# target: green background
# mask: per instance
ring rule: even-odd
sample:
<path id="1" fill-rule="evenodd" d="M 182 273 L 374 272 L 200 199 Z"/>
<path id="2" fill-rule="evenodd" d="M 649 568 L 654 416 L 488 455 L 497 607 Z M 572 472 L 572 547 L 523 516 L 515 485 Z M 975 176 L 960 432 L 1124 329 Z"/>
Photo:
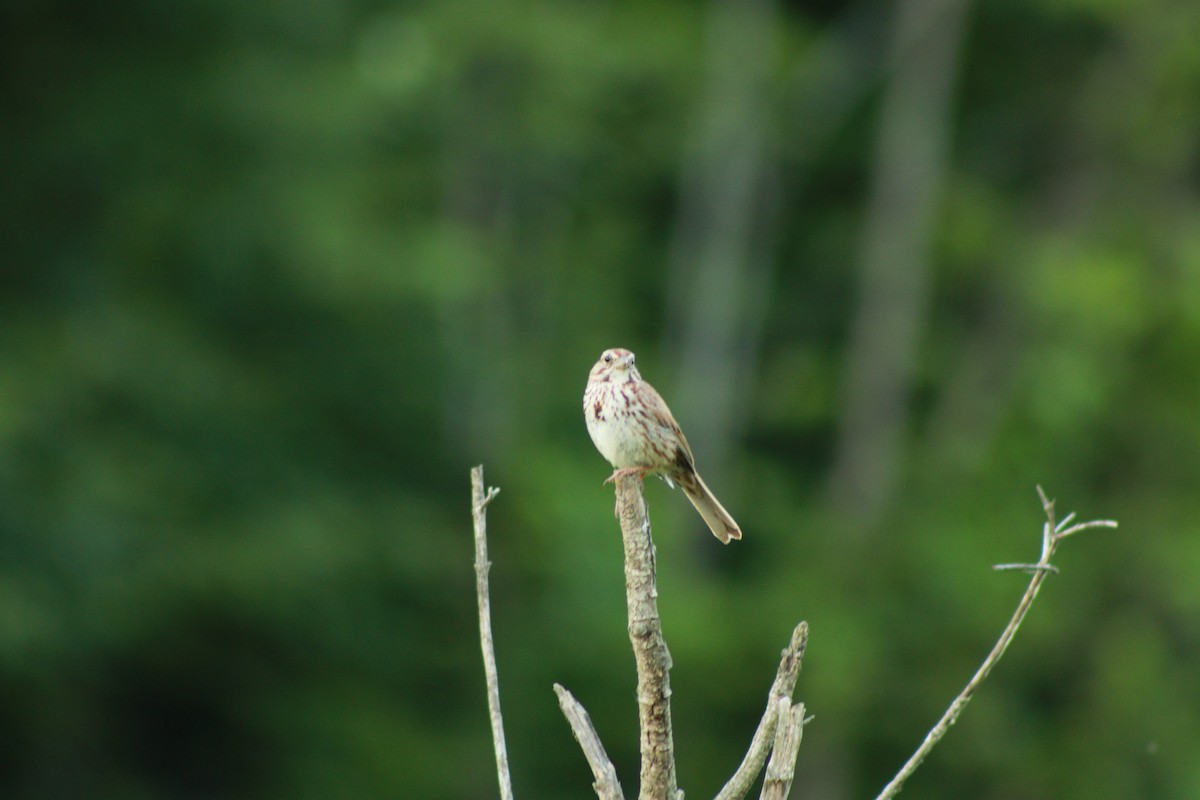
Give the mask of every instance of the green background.
<path id="1" fill-rule="evenodd" d="M 813 634 L 797 694 L 815 715 L 800 750 L 796 796 L 834 800 L 875 796 L 989 650 L 1026 583 L 992 563 L 1037 560 L 1042 518 L 1035 483 L 1085 518 L 1115 517 L 1122 527 L 1070 540 L 1010 654 L 907 789 L 922 798 L 1197 798 L 1200 781 L 1200 4 L 1155 0 L 801 3 L 599 2 L 51 2 L 16 0 L 0 11 L 0 186 L 0 795 L 16 798 L 496 797 L 475 608 L 468 469 L 479 462 L 502 492 L 490 511 L 493 613 L 509 748 L 518 798 L 588 797 L 591 778 L 550 689 L 561 681 L 588 707 L 632 797 L 637 775 L 636 707 L 612 489 L 579 415 L 586 373 L 604 347 L 627 346 L 687 431 L 703 476 L 746 531 L 744 541 L 721 548 L 678 492 L 649 480 L 681 782 L 689 797 L 711 796 L 740 761 L 792 625 L 807 618 Z"/>

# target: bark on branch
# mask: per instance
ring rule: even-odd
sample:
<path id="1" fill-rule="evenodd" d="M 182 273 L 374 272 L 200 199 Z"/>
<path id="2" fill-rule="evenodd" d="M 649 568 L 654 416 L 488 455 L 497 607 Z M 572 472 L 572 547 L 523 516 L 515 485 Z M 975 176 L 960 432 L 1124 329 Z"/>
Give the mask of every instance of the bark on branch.
<path id="1" fill-rule="evenodd" d="M 777 724 L 772 754 L 767 766 L 760 800 L 787 800 L 795 773 L 795 765 L 803 729 L 805 707 L 803 703 L 791 704 L 787 697 L 782 697 L 778 699 Z"/>
<path id="2" fill-rule="evenodd" d="M 621 527 L 624 552 L 629 636 L 633 648 L 637 673 L 637 694 L 639 710 L 641 763 L 639 797 L 643 800 L 677 800 L 683 796 L 677 786 L 671 722 L 669 672 L 673 664 L 663 636 L 658 610 L 655 574 L 655 555 L 647 509 L 642 494 L 642 479 L 635 475 L 625 475 L 616 479 L 616 511 Z"/>

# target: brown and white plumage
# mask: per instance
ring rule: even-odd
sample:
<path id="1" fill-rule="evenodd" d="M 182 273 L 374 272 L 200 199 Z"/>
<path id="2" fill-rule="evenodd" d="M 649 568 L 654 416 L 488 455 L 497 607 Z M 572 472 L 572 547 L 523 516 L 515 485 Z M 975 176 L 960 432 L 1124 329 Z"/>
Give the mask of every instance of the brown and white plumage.
<path id="1" fill-rule="evenodd" d="M 662 397 L 653 387 L 642 379 L 634 364 L 634 353 L 615 347 L 605 351 L 592 369 L 584 395 L 583 410 L 588 431 L 597 449 L 617 470 L 614 476 L 625 470 L 659 473 L 671 484 L 678 484 L 716 537 L 723 543 L 742 538 L 740 528 L 707 487 L 696 471 L 690 446 Z"/>

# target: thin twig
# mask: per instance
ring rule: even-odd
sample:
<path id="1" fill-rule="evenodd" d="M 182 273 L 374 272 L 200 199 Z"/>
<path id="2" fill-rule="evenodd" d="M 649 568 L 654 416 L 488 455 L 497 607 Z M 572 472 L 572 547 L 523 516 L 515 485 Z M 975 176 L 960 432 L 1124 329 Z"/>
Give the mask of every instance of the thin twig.
<path id="1" fill-rule="evenodd" d="M 1043 528 L 1043 541 L 1041 558 L 1035 565 L 1019 565 L 1032 571 L 1032 576 L 1028 587 L 1011 619 L 990 653 L 966 686 L 927 735 L 921 745 L 879 795 L 876 800 L 885 800 L 896 796 L 906 781 L 956 721 L 976 691 L 1005 652 L 1030 608 L 1047 576 L 1056 571 L 1049 562 L 1060 541 L 1067 536 L 1084 529 L 1096 527 L 1116 527 L 1118 523 L 1108 520 L 1080 523 L 1066 530 L 1060 530 L 1062 525 L 1055 522 L 1054 501 L 1049 499 L 1039 485 L 1037 490 L 1046 518 Z"/>
<path id="2" fill-rule="evenodd" d="M 779 698 L 777 717 L 778 723 L 770 760 L 766 769 L 760 800 L 786 800 L 790 791 L 795 772 L 795 766 L 803 728 L 805 707 L 803 703 L 791 704 L 786 697 Z"/>
<path id="3" fill-rule="evenodd" d="M 559 684 L 555 682 L 554 687 L 561 708 L 592 770 L 595 779 L 593 786 L 600 800 L 624 800 L 623 793 L 616 775 L 616 771 L 603 746 L 586 710 L 570 692 Z"/>
<path id="4" fill-rule="evenodd" d="M 502 800 L 512 800 L 513 794 L 501 712 L 497 672 L 492 632 L 488 580 L 490 565 L 487 554 L 486 523 L 486 508 L 499 492 L 498 488 L 493 487 L 484 492 L 483 471 L 482 465 L 471 469 L 472 491 L 472 501 L 475 547 L 475 565 L 481 642 L 488 696 L 488 701 L 500 791 Z"/>
<path id="5" fill-rule="evenodd" d="M 994 571 L 1023 571 L 1028 573 L 1032 573 L 1038 571 L 1048 571 L 1057 574 L 1059 571 L 1055 565 L 1045 564 L 1011 563 L 1005 564 L 997 564 L 992 567 Z"/>
<path id="6" fill-rule="evenodd" d="M 673 664 L 662 633 L 656 598 L 654 547 L 651 536 L 648 515 L 642 494 L 642 479 L 636 475 L 624 475 L 616 479 L 616 509 L 621 527 L 624 551 L 629 633 L 636 664 L 641 748 L 640 800 L 678 800 L 683 794 L 678 790 L 671 728 L 669 671 Z"/>
<path id="7" fill-rule="evenodd" d="M 1118 522 L 1111 520 L 1098 520 L 1077 524 L 1066 529 L 1056 532 L 1056 538 L 1060 540 L 1084 530 L 1100 527 L 1113 528 L 1118 528 Z"/>
<path id="8" fill-rule="evenodd" d="M 790 700 L 796 684 L 807 644 L 808 626 L 806 622 L 800 622 L 795 628 L 788 646 L 782 651 L 777 673 L 770 690 L 765 711 L 754 734 L 746 755 L 737 769 L 716 797 L 716 800 L 742 800 L 750 790 L 766 762 L 775 740 L 780 700 Z"/>

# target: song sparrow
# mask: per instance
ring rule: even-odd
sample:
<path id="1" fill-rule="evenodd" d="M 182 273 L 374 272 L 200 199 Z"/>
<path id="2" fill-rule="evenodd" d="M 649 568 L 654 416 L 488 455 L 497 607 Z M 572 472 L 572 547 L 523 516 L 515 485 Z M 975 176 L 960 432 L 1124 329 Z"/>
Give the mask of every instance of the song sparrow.
<path id="1" fill-rule="evenodd" d="M 591 371 L 583 400 L 584 415 L 588 431 L 597 449 L 616 469 L 609 481 L 625 474 L 659 473 L 672 487 L 677 482 L 713 533 L 723 544 L 742 537 L 737 524 L 711 492 L 695 470 L 693 455 L 686 439 L 663 399 L 653 387 L 642 379 L 634 364 L 635 354 L 625 349 L 609 349 L 604 352 Z"/>

